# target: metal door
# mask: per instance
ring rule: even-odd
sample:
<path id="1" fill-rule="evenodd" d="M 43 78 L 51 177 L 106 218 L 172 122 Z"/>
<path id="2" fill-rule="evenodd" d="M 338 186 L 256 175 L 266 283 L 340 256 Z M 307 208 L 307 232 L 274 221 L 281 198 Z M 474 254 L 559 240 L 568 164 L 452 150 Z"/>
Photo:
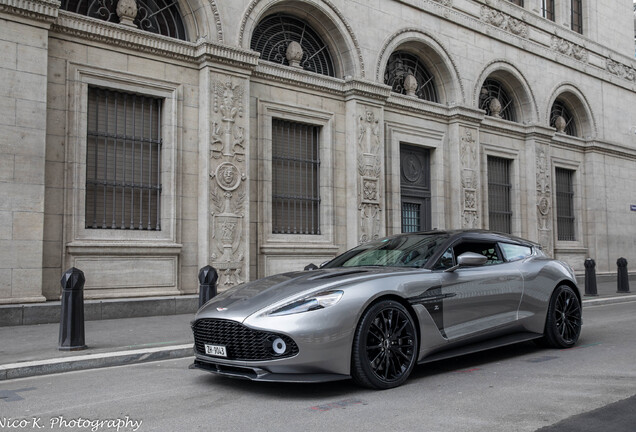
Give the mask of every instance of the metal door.
<path id="1" fill-rule="evenodd" d="M 400 171 L 401 185 L 401 210 L 402 232 L 415 232 L 429 230 L 431 229 L 431 212 L 430 171 L 430 150 L 413 146 L 402 144 L 400 150 L 400 159 L 401 167 Z"/>

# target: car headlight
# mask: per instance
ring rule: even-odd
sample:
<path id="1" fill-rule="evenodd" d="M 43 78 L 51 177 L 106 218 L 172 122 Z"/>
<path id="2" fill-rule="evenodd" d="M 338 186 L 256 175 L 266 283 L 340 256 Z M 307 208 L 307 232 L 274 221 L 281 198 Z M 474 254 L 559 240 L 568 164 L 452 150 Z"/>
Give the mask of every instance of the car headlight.
<path id="1" fill-rule="evenodd" d="M 300 313 L 325 308 L 336 304 L 341 298 L 343 294 L 343 291 L 338 290 L 334 291 L 327 291 L 312 295 L 286 304 L 276 309 L 269 313 L 270 316 L 279 316 Z"/>

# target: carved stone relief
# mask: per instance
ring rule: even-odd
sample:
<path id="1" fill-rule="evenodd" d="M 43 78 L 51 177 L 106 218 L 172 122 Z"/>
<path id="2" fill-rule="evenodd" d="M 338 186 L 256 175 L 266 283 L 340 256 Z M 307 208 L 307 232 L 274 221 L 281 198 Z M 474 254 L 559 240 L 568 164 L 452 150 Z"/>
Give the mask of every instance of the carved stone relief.
<path id="1" fill-rule="evenodd" d="M 246 247 L 244 239 L 247 228 L 245 218 L 246 208 L 246 169 L 244 139 L 244 124 L 246 120 L 243 116 L 243 104 L 244 86 L 233 81 L 230 76 L 224 81 L 214 81 L 212 87 L 213 108 L 210 139 L 210 188 L 211 242 L 210 260 L 219 273 L 219 286 L 226 288 L 243 282 L 245 277 L 245 253 Z"/>
<path id="2" fill-rule="evenodd" d="M 491 8 L 485 5 L 482 5 L 481 10 L 481 17 L 483 21 L 496 27 L 514 34 L 523 38 L 528 38 L 528 28 L 525 23 L 500 11 Z"/>
<path id="3" fill-rule="evenodd" d="M 480 228 L 478 207 L 479 197 L 479 171 L 478 146 L 475 136 L 477 131 L 466 128 L 460 130 L 461 141 L 460 146 L 461 173 L 462 219 L 461 223 L 463 228 Z"/>
<path id="4" fill-rule="evenodd" d="M 587 50 L 583 47 L 572 43 L 555 35 L 552 36 L 551 45 L 552 49 L 562 54 L 573 57 L 577 60 L 588 63 L 588 54 Z"/>
<path id="5" fill-rule="evenodd" d="M 551 213 L 552 209 L 551 202 L 551 176 L 548 153 L 549 149 L 545 146 L 537 146 L 536 167 L 537 214 L 538 222 L 538 233 L 539 243 L 543 246 L 544 250 L 548 255 L 552 255 L 552 220 Z"/>
<path id="6" fill-rule="evenodd" d="M 382 209 L 380 198 L 382 194 L 381 189 L 382 162 L 379 155 L 381 146 L 380 124 L 373 111 L 367 108 L 358 117 L 357 127 L 358 133 L 358 172 L 359 184 L 358 189 L 359 233 L 359 242 L 364 243 L 379 238 L 381 233 Z"/>
<path id="7" fill-rule="evenodd" d="M 627 66 L 621 63 L 616 62 L 608 58 L 606 61 L 606 68 L 608 72 L 621 78 L 632 82 L 636 80 L 636 73 L 633 67 Z"/>

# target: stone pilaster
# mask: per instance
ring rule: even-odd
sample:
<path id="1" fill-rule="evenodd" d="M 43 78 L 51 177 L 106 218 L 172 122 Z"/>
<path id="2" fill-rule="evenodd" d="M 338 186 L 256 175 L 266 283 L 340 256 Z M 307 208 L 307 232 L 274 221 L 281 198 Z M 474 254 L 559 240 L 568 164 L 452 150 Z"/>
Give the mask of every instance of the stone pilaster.
<path id="1" fill-rule="evenodd" d="M 248 142 L 249 133 L 248 104 L 248 79 L 244 76 L 210 70 L 207 97 L 209 97 L 208 110 L 209 116 L 206 120 L 206 150 L 201 155 L 206 158 L 205 176 L 201 180 L 205 185 L 203 189 L 206 196 L 207 246 L 207 261 L 219 271 L 219 290 L 223 290 L 248 280 L 249 234 L 248 216 L 249 212 L 249 197 L 247 176 L 249 171 Z"/>
<path id="2" fill-rule="evenodd" d="M 347 165 L 357 169 L 347 170 L 347 190 L 356 192 L 354 196 L 348 198 L 348 226 L 357 228 L 349 230 L 348 245 L 353 245 L 367 242 L 384 236 L 386 232 L 384 186 L 385 182 L 384 161 L 384 153 L 383 112 L 381 107 L 356 100 L 347 101 L 348 139 L 356 142 L 349 142 L 347 146 Z"/>
<path id="3" fill-rule="evenodd" d="M 46 154 L 48 35 L 50 26 L 58 13 L 59 1 L 0 0 L 0 54 L 2 60 L 0 70 L 0 303 L 16 303 L 42 301 L 42 270 L 44 246 L 45 166 Z"/>

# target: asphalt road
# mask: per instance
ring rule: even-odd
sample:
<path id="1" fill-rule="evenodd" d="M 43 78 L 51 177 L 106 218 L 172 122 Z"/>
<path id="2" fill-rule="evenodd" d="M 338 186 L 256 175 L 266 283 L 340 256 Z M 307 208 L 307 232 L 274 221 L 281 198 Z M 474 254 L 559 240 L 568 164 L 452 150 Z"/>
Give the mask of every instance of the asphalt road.
<path id="1" fill-rule="evenodd" d="M 119 431 L 255 431 L 473 431 L 591 431 L 634 432 L 636 425 L 636 302 L 584 308 L 584 331 L 578 346 L 569 350 L 539 349 L 532 342 L 418 367 L 408 382 L 400 388 L 384 391 L 372 391 L 359 388 L 349 381 L 312 385 L 260 383 L 222 378 L 197 370 L 187 370 L 192 358 L 4 381 L 0 383 L 0 430 L 33 430 L 114 431 L 119 425 Z"/>

